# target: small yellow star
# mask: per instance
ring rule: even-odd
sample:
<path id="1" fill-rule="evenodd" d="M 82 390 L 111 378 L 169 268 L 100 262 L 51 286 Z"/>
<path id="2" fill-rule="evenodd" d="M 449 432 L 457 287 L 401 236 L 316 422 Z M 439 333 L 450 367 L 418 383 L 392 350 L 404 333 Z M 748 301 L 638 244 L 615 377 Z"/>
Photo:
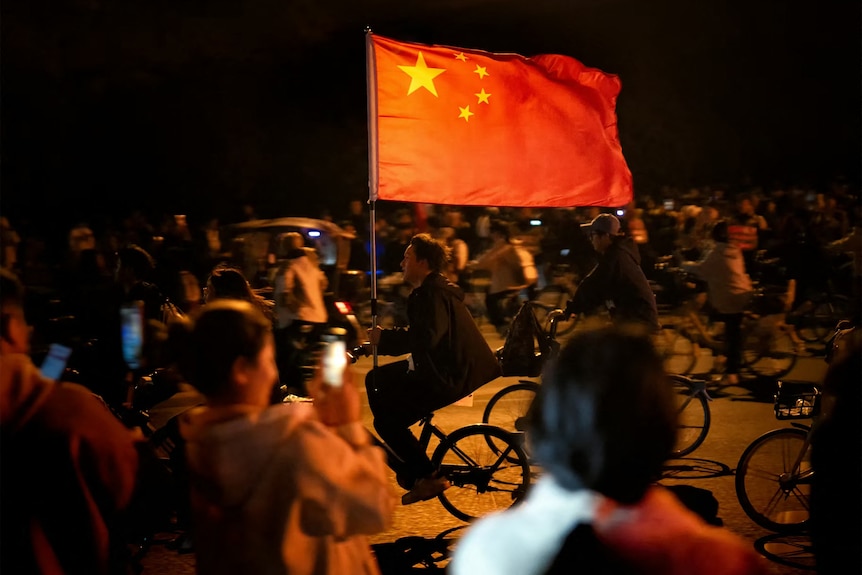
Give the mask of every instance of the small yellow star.
<path id="1" fill-rule="evenodd" d="M 474 69 L 474 73 L 478 74 L 480 78 L 481 79 L 488 75 L 489 75 L 485 67 L 482 67 L 477 65 L 475 71 Z"/>
<path id="2" fill-rule="evenodd" d="M 463 52 L 459 52 L 459 53 L 455 55 L 455 58 L 462 61 L 466 61 L 467 59 Z"/>
<path id="3" fill-rule="evenodd" d="M 437 92 L 433 80 L 437 76 L 445 71 L 445 69 L 433 68 L 429 68 L 426 64 L 422 52 L 419 52 L 417 58 L 415 66 L 408 66 L 400 65 L 397 67 L 411 77 L 411 82 L 407 94 L 409 95 L 420 88 L 424 88 L 437 97 Z"/>
<path id="4" fill-rule="evenodd" d="M 483 87 L 480 93 L 473 94 L 478 97 L 478 103 L 484 103 L 489 104 L 489 99 L 492 94 L 486 93 Z"/>
<path id="5" fill-rule="evenodd" d="M 469 117 L 473 115 L 475 114 L 469 110 L 469 104 L 467 107 L 463 108 L 459 107 L 460 113 L 459 118 L 464 118 L 465 122 L 469 122 Z"/>

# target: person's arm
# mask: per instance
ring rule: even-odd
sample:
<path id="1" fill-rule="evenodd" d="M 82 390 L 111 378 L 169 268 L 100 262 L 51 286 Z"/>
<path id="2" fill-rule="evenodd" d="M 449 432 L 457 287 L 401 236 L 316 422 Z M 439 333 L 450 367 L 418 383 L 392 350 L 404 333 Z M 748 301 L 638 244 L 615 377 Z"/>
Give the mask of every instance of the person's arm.
<path id="1" fill-rule="evenodd" d="M 345 368 L 341 387 L 333 387 L 323 384 L 319 369 L 309 385 L 318 419 L 309 419 L 295 434 L 295 453 L 300 464 L 297 468 L 297 492 L 302 504 L 301 521 L 303 531 L 312 536 L 331 536 L 341 539 L 358 534 L 374 534 L 389 528 L 397 501 L 391 488 L 383 449 L 372 445 L 370 434 L 361 424 L 359 395 L 354 383 L 352 370 Z"/>
<path id="2" fill-rule="evenodd" d="M 605 289 L 604 279 L 607 274 L 606 266 L 601 263 L 594 267 L 592 271 L 582 279 L 577 288 L 573 297 L 567 304 L 565 311 L 567 316 L 586 314 L 590 313 L 603 304 L 604 300 L 603 294 L 608 293 Z"/>

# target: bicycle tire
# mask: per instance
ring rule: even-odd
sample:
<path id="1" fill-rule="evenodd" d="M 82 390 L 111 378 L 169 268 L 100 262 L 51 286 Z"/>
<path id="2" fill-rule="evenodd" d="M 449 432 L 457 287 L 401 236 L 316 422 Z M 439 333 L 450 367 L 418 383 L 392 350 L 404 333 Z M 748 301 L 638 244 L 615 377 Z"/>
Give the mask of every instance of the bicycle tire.
<path id="1" fill-rule="evenodd" d="M 807 432 L 803 429 L 788 427 L 769 431 L 754 440 L 742 453 L 735 472 L 735 488 L 741 507 L 754 522 L 765 529 L 779 533 L 795 533 L 807 529 L 810 520 L 809 511 L 810 483 L 813 472 L 810 461 L 810 444 L 806 451 L 797 474 L 798 480 L 789 479 L 796 458 L 806 444 Z"/>
<path id="2" fill-rule="evenodd" d="M 656 348 L 662 357 L 666 373 L 686 375 L 692 372 L 698 360 L 699 348 L 689 337 L 674 325 L 662 326 L 661 332 L 654 338 Z"/>
<path id="3" fill-rule="evenodd" d="M 850 300 L 845 296 L 836 294 L 815 304 L 812 310 L 797 319 L 796 331 L 800 338 L 809 343 L 825 342 L 834 331 L 839 320 L 850 318 Z"/>
<path id="4" fill-rule="evenodd" d="M 765 330 L 761 327 L 756 326 L 752 329 L 745 330 L 743 342 L 742 365 L 756 375 L 768 378 L 779 378 L 788 374 L 795 367 L 797 360 L 795 345 L 791 337 L 777 327 Z"/>
<path id="5" fill-rule="evenodd" d="M 496 392 L 486 404 L 482 418 L 482 423 L 499 427 L 521 438 L 521 443 L 526 453 L 530 456 L 529 445 L 525 439 L 526 425 L 526 415 L 538 392 L 539 386 L 537 382 L 526 380 L 519 380 L 518 382 L 507 386 Z M 501 452 L 504 446 L 494 444 L 495 440 L 489 435 L 489 447 L 497 453 Z"/>
<path id="6" fill-rule="evenodd" d="M 671 374 L 670 377 L 673 388 L 678 410 L 678 427 L 677 438 L 672 455 L 676 457 L 683 457 L 693 452 L 706 440 L 711 424 L 711 412 L 705 392 L 697 389 L 694 383 L 687 378 Z"/>
<path id="7" fill-rule="evenodd" d="M 568 302 L 573 298 L 573 294 L 569 290 L 562 286 L 551 284 L 541 289 L 535 299 L 545 306 L 552 306 L 552 308 L 565 309 Z M 547 318 L 548 310 L 538 306 L 534 306 L 534 312 L 539 323 L 545 332 L 548 332 L 550 326 Z M 562 321 L 557 324 L 557 337 L 562 337 L 572 332 L 576 326 L 577 322 L 569 321 Z"/>
<path id="8" fill-rule="evenodd" d="M 475 424 L 457 429 L 438 445 L 432 456 L 432 464 L 450 480 L 452 486 L 437 496 L 445 509 L 460 520 L 470 522 L 489 513 L 508 509 L 522 500 L 530 487 L 531 475 L 529 459 L 517 440 L 507 431 L 498 427 L 485 424 Z M 495 452 L 489 445 L 503 445 L 501 452 Z"/>

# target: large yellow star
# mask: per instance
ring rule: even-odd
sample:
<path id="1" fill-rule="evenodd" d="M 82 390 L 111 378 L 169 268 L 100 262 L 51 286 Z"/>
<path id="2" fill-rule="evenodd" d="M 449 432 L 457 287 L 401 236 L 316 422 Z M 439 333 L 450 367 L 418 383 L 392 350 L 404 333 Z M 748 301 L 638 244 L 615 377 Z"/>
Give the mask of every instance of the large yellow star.
<path id="1" fill-rule="evenodd" d="M 469 117 L 473 115 L 474 115 L 474 113 L 470 111 L 470 109 L 469 104 L 467 107 L 463 108 L 459 107 L 460 112 L 459 117 L 460 118 L 464 118 L 465 122 L 469 122 Z"/>
<path id="2" fill-rule="evenodd" d="M 484 89 L 485 88 L 482 88 L 480 93 L 476 93 L 474 94 L 478 99 L 478 103 L 484 103 L 489 104 L 489 99 L 492 94 L 486 93 Z"/>
<path id="3" fill-rule="evenodd" d="M 408 91 L 408 95 L 412 94 L 416 90 L 423 87 L 437 97 L 437 91 L 432 79 L 445 71 L 445 69 L 433 68 L 429 68 L 426 64 L 421 50 L 418 54 L 415 66 L 410 66 L 400 65 L 397 67 L 411 77 L 411 82 Z"/>

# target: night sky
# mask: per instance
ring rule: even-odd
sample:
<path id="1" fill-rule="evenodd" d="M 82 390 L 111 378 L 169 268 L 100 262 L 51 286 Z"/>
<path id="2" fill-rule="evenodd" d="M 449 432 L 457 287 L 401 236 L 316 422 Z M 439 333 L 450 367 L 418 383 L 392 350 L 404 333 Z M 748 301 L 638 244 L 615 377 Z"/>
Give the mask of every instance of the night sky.
<path id="1" fill-rule="evenodd" d="M 860 6 L 858 1 L 787 2 L 779 0 L 693 2 L 689 0 L 375 0 L 364 2 L 343 0 L 198 0 L 50 1 L 4 0 L 2 7 L 2 141 L 0 208 L 9 217 L 80 217 L 123 212 L 137 206 L 151 213 L 230 214 L 245 202 L 255 205 L 260 215 L 317 215 L 323 207 L 340 214 L 349 200 L 368 198 L 364 29 L 401 40 L 524 54 L 560 53 L 621 77 L 622 88 L 617 107 L 622 148 L 634 177 L 636 197 L 657 192 L 660 186 L 735 185 L 747 180 L 766 185 L 806 184 L 824 188 L 833 177 L 842 176 L 859 186 L 862 130 Z M 106 191 L 108 203 L 95 201 Z"/>

